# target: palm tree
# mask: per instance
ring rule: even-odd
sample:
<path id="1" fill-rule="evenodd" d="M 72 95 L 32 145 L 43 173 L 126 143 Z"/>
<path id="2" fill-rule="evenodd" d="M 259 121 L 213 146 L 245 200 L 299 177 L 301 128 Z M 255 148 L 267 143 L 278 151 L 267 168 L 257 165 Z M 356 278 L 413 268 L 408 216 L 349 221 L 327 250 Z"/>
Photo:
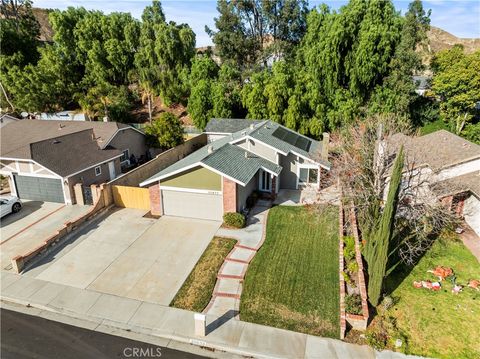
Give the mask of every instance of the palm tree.
<path id="1" fill-rule="evenodd" d="M 152 105 L 154 93 L 153 89 L 151 85 L 148 81 L 143 81 L 139 83 L 141 90 L 141 95 L 142 104 L 146 104 L 144 103 L 147 102 L 149 117 L 149 121 L 151 125 L 152 121 Z"/>

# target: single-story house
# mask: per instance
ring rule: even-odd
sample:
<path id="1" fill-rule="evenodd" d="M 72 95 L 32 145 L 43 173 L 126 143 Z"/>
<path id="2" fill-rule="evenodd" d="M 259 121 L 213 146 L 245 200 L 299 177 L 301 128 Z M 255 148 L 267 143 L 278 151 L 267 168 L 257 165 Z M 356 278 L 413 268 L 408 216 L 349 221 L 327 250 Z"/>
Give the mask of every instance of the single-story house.
<path id="1" fill-rule="evenodd" d="M 121 174 L 122 164 L 128 164 L 130 156 L 145 156 L 147 149 L 143 133 L 128 125 L 113 122 L 26 120 L 11 123 L 1 128 L 0 165 L 0 174 L 9 178 L 12 194 L 24 199 L 56 202 L 70 204 L 75 204 L 74 185 L 81 182 L 85 187 L 94 184 L 100 184 L 111 180 Z"/>
<path id="2" fill-rule="evenodd" d="M 139 184 L 149 188 L 152 214 L 180 216 L 213 220 L 221 220 L 225 212 L 241 212 L 246 206 L 247 199 L 253 191 L 259 191 L 273 198 L 280 189 L 297 189 L 307 186 L 319 188 L 321 169 L 330 170 L 330 164 L 326 158 L 326 152 L 321 142 L 313 140 L 272 121 L 257 121 L 230 119 L 215 120 L 207 125 L 207 134 L 215 137 L 210 139 L 210 143 Z"/>
<path id="3" fill-rule="evenodd" d="M 480 235 L 480 146 L 445 130 L 440 130 L 423 136 L 415 137 L 410 137 L 400 133 L 393 135 L 387 142 L 388 153 L 395 153 L 403 144 L 406 157 L 406 164 L 409 168 L 409 173 L 412 181 L 416 181 L 417 195 L 426 199 L 437 199 L 447 204 L 460 215 L 475 232 Z"/>

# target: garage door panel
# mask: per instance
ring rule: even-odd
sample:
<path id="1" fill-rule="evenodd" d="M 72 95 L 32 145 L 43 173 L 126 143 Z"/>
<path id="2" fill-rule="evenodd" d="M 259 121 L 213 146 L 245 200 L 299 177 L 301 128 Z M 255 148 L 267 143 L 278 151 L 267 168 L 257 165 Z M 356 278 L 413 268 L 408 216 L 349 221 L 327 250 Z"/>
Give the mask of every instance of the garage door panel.
<path id="1" fill-rule="evenodd" d="M 177 216 L 213 220 L 222 220 L 223 214 L 223 199 L 221 194 L 201 193 L 186 192 L 167 190 L 162 190 L 162 199 L 164 215 Z"/>
<path id="2" fill-rule="evenodd" d="M 15 182 L 18 198 L 24 199 L 52 202 L 64 203 L 63 187 L 60 179 L 56 179 L 30 176 L 14 175 Z"/>

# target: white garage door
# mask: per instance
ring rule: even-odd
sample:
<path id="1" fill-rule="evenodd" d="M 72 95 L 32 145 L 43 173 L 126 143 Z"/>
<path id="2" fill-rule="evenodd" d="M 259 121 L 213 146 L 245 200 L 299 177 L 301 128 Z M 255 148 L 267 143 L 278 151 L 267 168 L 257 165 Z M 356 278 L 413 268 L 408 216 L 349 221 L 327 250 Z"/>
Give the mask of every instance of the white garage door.
<path id="1" fill-rule="evenodd" d="M 221 194 L 201 193 L 186 192 L 169 190 L 162 190 L 162 197 L 163 211 L 164 215 L 177 216 L 213 220 L 222 220 L 223 214 L 223 200 Z"/>

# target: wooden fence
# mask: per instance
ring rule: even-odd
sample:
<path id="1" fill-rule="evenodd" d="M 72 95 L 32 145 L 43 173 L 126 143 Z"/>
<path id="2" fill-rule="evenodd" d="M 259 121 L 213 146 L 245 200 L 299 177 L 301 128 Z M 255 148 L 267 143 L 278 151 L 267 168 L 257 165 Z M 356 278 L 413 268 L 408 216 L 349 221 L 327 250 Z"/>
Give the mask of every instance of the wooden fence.
<path id="1" fill-rule="evenodd" d="M 150 210 L 150 203 L 149 192 L 148 188 L 142 188 L 126 186 L 112 185 L 112 192 L 115 205 L 119 207 L 132 208 L 142 209 L 146 210 Z"/>

